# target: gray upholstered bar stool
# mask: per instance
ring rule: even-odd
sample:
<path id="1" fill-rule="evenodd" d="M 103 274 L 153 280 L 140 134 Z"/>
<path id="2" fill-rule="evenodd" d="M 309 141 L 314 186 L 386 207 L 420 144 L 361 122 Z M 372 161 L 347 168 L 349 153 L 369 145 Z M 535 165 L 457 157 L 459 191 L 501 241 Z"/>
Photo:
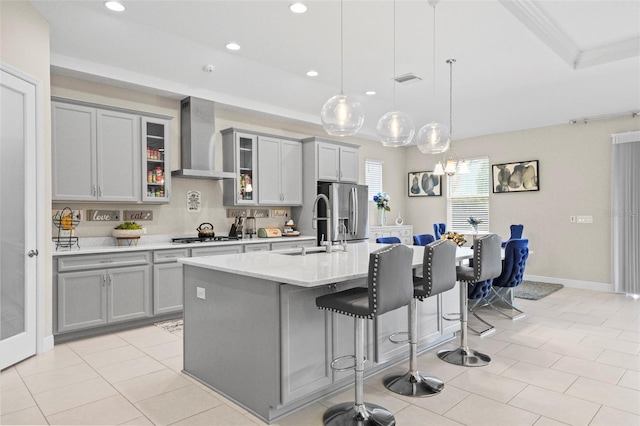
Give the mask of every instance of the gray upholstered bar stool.
<path id="1" fill-rule="evenodd" d="M 395 375 L 385 378 L 383 382 L 386 388 L 395 393 L 407 396 L 422 397 L 434 395 L 440 392 L 444 387 L 444 383 L 439 379 L 418 371 L 417 360 L 418 326 L 417 311 L 417 302 L 452 289 L 456 283 L 456 244 L 449 240 L 438 240 L 425 246 L 424 252 L 422 277 L 414 277 L 414 291 L 409 310 L 410 369 L 406 374 Z"/>
<path id="2" fill-rule="evenodd" d="M 476 283 L 498 277 L 501 273 L 502 268 L 501 253 L 501 238 L 493 233 L 477 238 L 474 243 L 473 266 L 457 266 L 457 278 L 460 283 L 460 298 L 461 344 L 459 348 L 451 350 L 443 350 L 438 352 L 438 357 L 447 362 L 458 365 L 479 367 L 488 365 L 491 360 L 489 356 L 469 348 L 467 344 L 468 283 Z"/>
<path id="3" fill-rule="evenodd" d="M 367 287 L 358 287 L 318 297 L 315 304 L 320 308 L 355 317 L 355 402 L 349 402 L 336 405 L 328 409 L 323 416 L 324 425 L 336 426 L 341 425 L 395 425 L 395 418 L 389 411 L 377 405 L 364 403 L 364 374 L 365 330 L 366 320 L 409 304 L 413 295 L 412 268 L 413 248 L 399 244 L 394 244 L 376 251 L 370 254 Z M 332 362 L 332 369 L 339 358 Z"/>

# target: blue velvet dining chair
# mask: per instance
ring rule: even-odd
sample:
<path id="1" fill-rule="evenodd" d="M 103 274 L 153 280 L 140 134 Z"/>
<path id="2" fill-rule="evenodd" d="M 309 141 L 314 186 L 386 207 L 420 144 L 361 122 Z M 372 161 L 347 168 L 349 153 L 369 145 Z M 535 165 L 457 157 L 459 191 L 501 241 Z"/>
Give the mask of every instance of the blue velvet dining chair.
<path id="1" fill-rule="evenodd" d="M 434 236 L 436 240 L 440 239 L 442 235 L 446 233 L 446 224 L 444 223 L 435 223 L 433 224 L 434 232 Z"/>
<path id="2" fill-rule="evenodd" d="M 502 272 L 498 277 L 493 280 L 490 297 L 485 297 L 486 305 L 492 308 L 501 314 L 513 320 L 519 319 L 525 316 L 523 311 L 517 308 L 504 296 L 504 289 L 512 289 L 518 286 L 522 283 L 529 252 L 528 243 L 528 239 L 514 239 L 506 242 L 504 253 Z M 510 315 L 502 311 L 503 307 L 497 305 L 506 305 L 510 309 L 519 312 L 514 315 Z"/>
<path id="3" fill-rule="evenodd" d="M 376 239 L 376 243 L 385 244 L 400 244 L 402 243 L 399 237 L 380 237 Z"/>
<path id="4" fill-rule="evenodd" d="M 429 244 L 434 241 L 435 241 L 435 237 L 433 235 L 429 234 L 420 234 L 418 235 L 414 235 L 413 238 L 413 244 L 416 245 L 421 246 L 425 246 Z"/>
<path id="5" fill-rule="evenodd" d="M 520 224 L 512 224 L 510 227 L 510 236 L 508 240 L 503 242 L 502 243 L 502 247 L 504 248 L 509 240 L 517 239 L 521 239 L 522 237 L 524 225 Z"/>

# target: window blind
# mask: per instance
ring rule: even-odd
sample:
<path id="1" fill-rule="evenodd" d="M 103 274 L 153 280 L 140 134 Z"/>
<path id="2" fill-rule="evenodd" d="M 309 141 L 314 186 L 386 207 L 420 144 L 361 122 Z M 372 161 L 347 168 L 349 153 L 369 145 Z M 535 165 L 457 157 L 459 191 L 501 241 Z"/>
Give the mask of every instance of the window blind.
<path id="1" fill-rule="evenodd" d="M 467 219 L 471 216 L 482 221 L 478 228 L 479 231 L 489 231 L 490 227 L 489 209 L 490 175 L 489 158 L 484 158 L 470 159 L 466 160 L 468 163 L 469 173 L 465 174 L 456 174 L 448 178 L 447 221 L 448 225 L 452 230 L 460 232 L 468 232 L 470 228 Z"/>
<path id="2" fill-rule="evenodd" d="M 373 200 L 373 196 L 379 192 L 383 192 L 383 188 L 382 184 L 383 180 L 383 162 L 379 160 L 375 160 L 365 159 L 365 182 L 368 186 L 369 200 Z"/>

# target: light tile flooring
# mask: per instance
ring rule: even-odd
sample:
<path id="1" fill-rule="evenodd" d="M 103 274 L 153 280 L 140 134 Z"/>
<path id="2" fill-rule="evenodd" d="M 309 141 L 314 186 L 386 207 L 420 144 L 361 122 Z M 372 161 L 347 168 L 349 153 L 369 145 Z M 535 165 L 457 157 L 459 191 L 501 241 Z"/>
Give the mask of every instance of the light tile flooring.
<path id="1" fill-rule="evenodd" d="M 503 319 L 489 310 L 484 317 L 497 326 L 498 332 L 483 338 L 471 337 L 470 346 L 491 355 L 493 363 L 483 368 L 459 367 L 442 362 L 435 355 L 439 348 L 422 355 L 419 360 L 420 369 L 442 378 L 447 385 L 442 393 L 434 397 L 413 399 L 394 395 L 381 386 L 381 378 L 391 372 L 404 372 L 408 365 L 403 364 L 366 380 L 365 399 L 383 406 L 395 413 L 397 425 L 471 425 L 510 426 L 525 425 L 548 426 L 559 425 L 640 426 L 640 301 L 620 295 L 566 288 L 539 301 L 515 300 L 528 316 L 518 321 Z M 24 361 L 0 373 L 1 424 L 30 424 L 225 425 L 258 425 L 265 424 L 238 406 L 181 373 L 182 359 L 182 337 L 153 326 L 57 345 L 51 351 Z M 323 410 L 336 403 L 353 399 L 352 389 L 331 396 L 278 421 L 280 426 L 321 425 Z"/>

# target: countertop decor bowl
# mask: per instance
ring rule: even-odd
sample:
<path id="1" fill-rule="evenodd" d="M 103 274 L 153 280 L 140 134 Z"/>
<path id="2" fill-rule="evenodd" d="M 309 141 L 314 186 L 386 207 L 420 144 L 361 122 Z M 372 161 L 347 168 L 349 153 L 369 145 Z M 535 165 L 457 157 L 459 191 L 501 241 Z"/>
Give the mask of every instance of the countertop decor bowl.
<path id="1" fill-rule="evenodd" d="M 143 229 L 113 229 L 112 232 L 112 236 L 116 238 L 138 238 L 145 233 L 144 227 Z"/>

